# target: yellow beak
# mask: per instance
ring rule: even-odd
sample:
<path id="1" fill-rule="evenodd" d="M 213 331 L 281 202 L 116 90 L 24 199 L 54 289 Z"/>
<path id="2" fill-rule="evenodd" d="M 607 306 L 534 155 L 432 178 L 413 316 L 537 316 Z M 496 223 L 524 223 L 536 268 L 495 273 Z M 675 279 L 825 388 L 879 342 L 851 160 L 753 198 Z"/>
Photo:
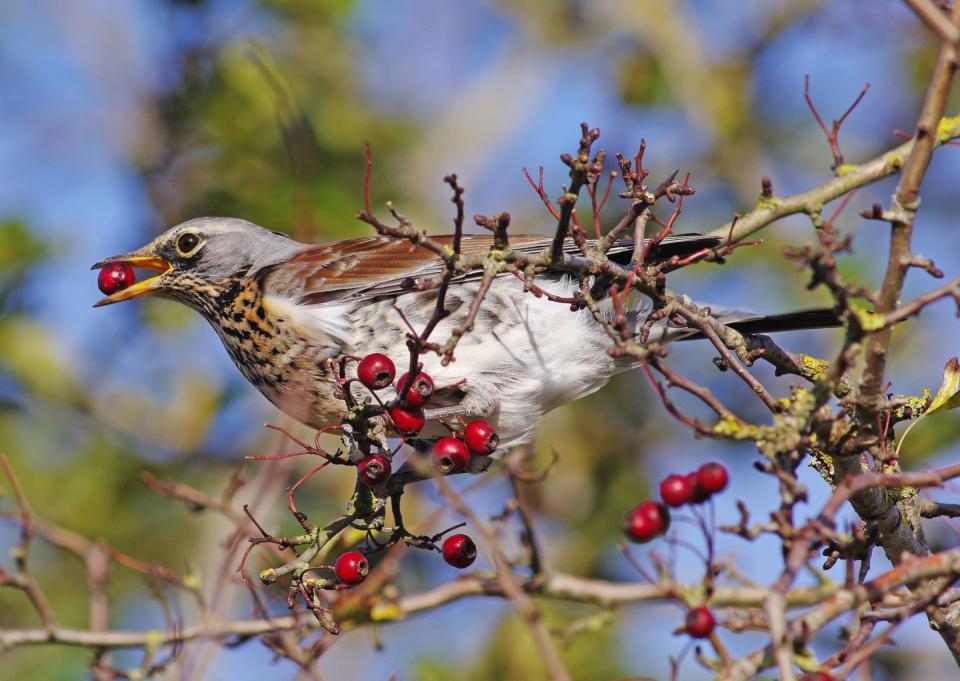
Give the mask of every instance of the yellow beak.
<path id="1" fill-rule="evenodd" d="M 152 252 L 149 246 L 128 254 L 120 255 L 108 258 L 93 265 L 92 269 L 101 269 L 117 262 L 125 263 L 135 268 L 147 269 L 160 272 L 159 275 L 145 279 L 103 298 L 93 305 L 97 307 L 108 305 L 149 295 L 160 288 L 160 280 L 163 274 L 170 270 L 173 266 L 168 261 Z"/>

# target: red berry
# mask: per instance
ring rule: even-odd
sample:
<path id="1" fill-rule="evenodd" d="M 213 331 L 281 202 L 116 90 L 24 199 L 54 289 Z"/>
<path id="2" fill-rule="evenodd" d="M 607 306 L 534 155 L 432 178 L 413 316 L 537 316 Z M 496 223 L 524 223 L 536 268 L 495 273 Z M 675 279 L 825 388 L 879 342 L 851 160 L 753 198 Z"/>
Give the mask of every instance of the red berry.
<path id="1" fill-rule="evenodd" d="M 685 629 L 688 634 L 695 638 L 705 638 L 709 637 L 715 626 L 715 620 L 713 615 L 707 607 L 701 606 L 691 609 L 687 614 L 685 624 Z"/>
<path id="2" fill-rule="evenodd" d="M 487 455 L 496 450 L 500 442 L 499 437 L 492 425 L 485 421 L 481 420 L 470 422 L 465 428 L 463 434 L 464 440 L 467 446 L 474 454 L 483 455 Z"/>
<path id="3" fill-rule="evenodd" d="M 729 481 L 729 475 L 727 470 L 722 464 L 715 462 L 709 462 L 701 466 L 697 472 L 697 488 L 708 495 L 716 494 L 722 491 L 726 488 Z"/>
<path id="4" fill-rule="evenodd" d="M 132 267 L 126 263 L 116 262 L 105 267 L 100 270 L 98 276 L 98 286 L 101 292 L 106 295 L 110 295 L 116 292 L 127 288 L 135 283 L 136 279 L 134 271 Z"/>
<path id="5" fill-rule="evenodd" d="M 693 489 L 693 493 L 689 503 L 694 504 L 698 504 L 706 502 L 709 498 L 710 494 L 700 487 L 698 483 L 698 475 L 696 471 L 693 471 L 685 476 Z"/>
<path id="6" fill-rule="evenodd" d="M 430 376 L 422 372 L 416 375 L 416 377 L 403 395 L 399 394 L 406 384 L 409 374 L 405 373 L 400 377 L 396 384 L 399 399 L 404 405 L 412 407 L 420 407 L 427 403 L 435 388 L 434 383 Z"/>
<path id="7" fill-rule="evenodd" d="M 661 482 L 659 488 L 660 496 L 667 505 L 671 507 L 678 507 L 691 502 L 694 498 L 696 491 L 696 487 L 692 480 L 687 476 L 683 475 L 671 474 Z"/>
<path id="8" fill-rule="evenodd" d="M 368 456 L 361 460 L 357 465 L 357 472 L 359 480 L 364 484 L 368 486 L 376 486 L 386 481 L 391 476 L 391 466 L 390 461 L 380 454 Z"/>
<path id="9" fill-rule="evenodd" d="M 470 566 L 475 560 L 477 556 L 477 552 L 476 545 L 470 537 L 464 534 L 456 534 L 447 538 L 444 542 L 442 548 L 442 552 L 444 559 L 449 565 L 462 569 Z"/>
<path id="10" fill-rule="evenodd" d="M 801 681 L 835 681 L 834 676 L 826 672 L 822 671 L 817 671 L 808 673 L 801 677 Z"/>
<path id="11" fill-rule="evenodd" d="M 354 585 L 359 584 L 364 581 L 369 571 L 369 565 L 368 561 L 364 555 L 358 551 L 351 550 L 343 553 L 337 559 L 335 565 L 335 572 L 337 577 L 340 582 L 350 585 Z"/>
<path id="12" fill-rule="evenodd" d="M 670 518 L 668 509 L 661 503 L 650 500 L 641 503 L 628 513 L 622 524 L 623 532 L 633 541 L 640 543 L 645 543 L 665 533 L 669 527 Z"/>
<path id="13" fill-rule="evenodd" d="M 402 435 L 409 436 L 416 435 L 425 426 L 425 416 L 423 410 L 419 408 L 407 408 L 399 405 L 395 405 L 389 409 L 389 414 L 396 428 Z"/>
<path id="14" fill-rule="evenodd" d="M 359 363 L 357 370 L 357 376 L 363 385 L 372 390 L 379 390 L 391 384 L 395 376 L 396 369 L 392 359 L 381 353 L 373 353 L 364 357 Z"/>
<path id="15" fill-rule="evenodd" d="M 433 446 L 431 455 L 435 465 L 444 475 L 461 472 L 466 468 L 470 454 L 466 445 L 460 440 L 453 437 L 444 437 L 437 441 Z"/>

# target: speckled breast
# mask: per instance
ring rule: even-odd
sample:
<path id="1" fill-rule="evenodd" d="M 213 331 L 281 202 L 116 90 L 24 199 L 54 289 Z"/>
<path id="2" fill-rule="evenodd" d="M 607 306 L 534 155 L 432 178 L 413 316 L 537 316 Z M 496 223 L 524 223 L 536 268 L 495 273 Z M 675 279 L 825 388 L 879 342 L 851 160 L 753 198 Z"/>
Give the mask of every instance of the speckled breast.
<path id="1" fill-rule="evenodd" d="M 339 422 L 342 403 L 334 397 L 335 381 L 324 369 L 324 360 L 339 354 L 339 350 L 328 346 L 316 346 L 300 334 L 289 320 L 271 314 L 263 302 L 262 292 L 255 282 L 249 281 L 225 307 L 218 323 L 212 323 L 230 356 L 240 371 L 264 396 L 285 413 L 299 421 L 315 428 Z"/>

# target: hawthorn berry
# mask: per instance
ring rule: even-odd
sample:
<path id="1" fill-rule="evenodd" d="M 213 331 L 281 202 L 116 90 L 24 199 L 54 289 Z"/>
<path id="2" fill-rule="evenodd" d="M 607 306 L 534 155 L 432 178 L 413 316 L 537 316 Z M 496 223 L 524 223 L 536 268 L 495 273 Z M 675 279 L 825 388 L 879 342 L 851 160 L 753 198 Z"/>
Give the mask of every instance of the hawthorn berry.
<path id="1" fill-rule="evenodd" d="M 392 359 L 381 353 L 373 353 L 364 357 L 359 363 L 357 369 L 357 377 L 364 386 L 372 390 L 379 390 L 391 384 L 395 376 L 396 369 Z"/>
<path id="2" fill-rule="evenodd" d="M 368 486 L 376 486 L 386 481 L 391 476 L 391 466 L 390 461 L 380 454 L 367 456 L 357 464 L 357 472 L 359 480 L 364 484 Z"/>
<path id="3" fill-rule="evenodd" d="M 660 495 L 662 499 L 667 506 L 676 508 L 693 501 L 696 493 L 696 486 L 688 476 L 675 474 L 671 474 L 660 483 L 659 488 Z"/>
<path id="4" fill-rule="evenodd" d="M 352 585 L 356 585 L 362 583 L 366 577 L 369 571 L 369 565 L 368 561 L 364 555 L 358 551 L 352 550 L 343 553 L 337 559 L 335 563 L 335 573 L 339 581 L 345 584 Z"/>
<path id="5" fill-rule="evenodd" d="M 709 637 L 715 626 L 715 619 L 711 611 L 706 606 L 700 606 L 690 609 L 686 616 L 685 625 L 685 629 L 688 634 L 695 638 L 705 638 Z"/>
<path id="6" fill-rule="evenodd" d="M 470 566 L 475 560 L 477 556 L 477 552 L 476 545 L 470 537 L 464 534 L 455 534 L 447 538 L 442 545 L 442 554 L 446 562 L 451 566 L 462 569 Z"/>
<path id="7" fill-rule="evenodd" d="M 462 441 L 453 437 L 444 437 L 437 441 L 433 446 L 431 454 L 434 463 L 444 475 L 461 472 L 465 469 L 469 459 L 470 453 L 466 444 Z"/>
<path id="8" fill-rule="evenodd" d="M 425 416 L 423 410 L 419 408 L 409 408 L 399 405 L 395 405 L 389 408 L 389 414 L 397 430 L 403 435 L 407 436 L 416 435 L 425 426 Z"/>
<path id="9" fill-rule="evenodd" d="M 119 291 L 127 288 L 135 283 L 136 277 L 133 269 L 128 263 L 116 262 L 108 265 L 100 270 L 98 276 L 98 286 L 100 291 L 106 295 L 110 295 Z"/>
<path id="10" fill-rule="evenodd" d="M 656 501 L 648 500 L 640 504 L 630 511 L 624 519 L 622 525 L 622 529 L 629 539 L 638 543 L 645 543 L 665 533 L 669 527 L 670 517 L 667 507 Z"/>
<path id="11" fill-rule="evenodd" d="M 464 441 L 472 453 L 479 455 L 488 455 L 495 451 L 499 445 L 499 437 L 492 425 L 485 421 L 481 420 L 477 420 L 467 424 L 463 432 Z"/>
<path id="12" fill-rule="evenodd" d="M 405 373 L 400 377 L 396 384 L 399 400 L 405 405 L 411 407 L 420 407 L 427 403 L 433 393 L 435 388 L 434 383 L 430 376 L 425 373 L 419 372 L 412 382 L 409 388 L 401 395 L 400 393 L 406 384 L 409 374 Z"/>
<path id="13" fill-rule="evenodd" d="M 723 491 L 726 487 L 729 481 L 729 475 L 727 469 L 721 464 L 717 462 L 710 462 L 702 465 L 698 470 L 696 478 L 697 482 L 697 488 L 708 495 L 712 495 Z"/>
<path id="14" fill-rule="evenodd" d="M 693 490 L 692 497 L 688 503 L 695 504 L 705 503 L 709 498 L 710 494 L 700 487 L 698 483 L 698 473 L 694 471 L 685 476 Z"/>

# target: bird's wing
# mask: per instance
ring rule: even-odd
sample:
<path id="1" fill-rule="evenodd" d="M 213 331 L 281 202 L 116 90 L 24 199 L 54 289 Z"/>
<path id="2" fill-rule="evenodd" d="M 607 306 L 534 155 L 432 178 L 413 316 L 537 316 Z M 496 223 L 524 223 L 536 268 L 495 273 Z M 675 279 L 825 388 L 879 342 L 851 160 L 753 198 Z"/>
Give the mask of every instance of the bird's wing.
<path id="1" fill-rule="evenodd" d="M 444 269 L 441 259 L 432 252 L 405 239 L 375 236 L 335 242 L 307 247 L 290 259 L 274 268 L 269 275 L 267 286 L 272 291 L 301 304 L 312 305 L 368 299 L 397 294 L 409 290 L 409 279 L 440 275 Z M 690 253 L 717 245 L 718 238 L 696 234 L 681 234 L 667 237 L 657 250 L 657 260 Z M 510 235 L 510 243 L 515 251 L 535 256 L 551 245 L 552 237 L 536 234 Z M 478 255 L 487 252 L 493 243 L 490 235 L 463 235 L 460 251 L 466 255 Z M 632 241 L 620 241 L 608 251 L 612 259 L 628 261 L 633 249 Z M 452 245 L 453 235 L 431 237 L 444 245 Z M 576 253 L 576 246 L 568 241 L 565 245 L 565 252 Z M 471 272 L 458 279 L 479 278 L 480 272 Z"/>

